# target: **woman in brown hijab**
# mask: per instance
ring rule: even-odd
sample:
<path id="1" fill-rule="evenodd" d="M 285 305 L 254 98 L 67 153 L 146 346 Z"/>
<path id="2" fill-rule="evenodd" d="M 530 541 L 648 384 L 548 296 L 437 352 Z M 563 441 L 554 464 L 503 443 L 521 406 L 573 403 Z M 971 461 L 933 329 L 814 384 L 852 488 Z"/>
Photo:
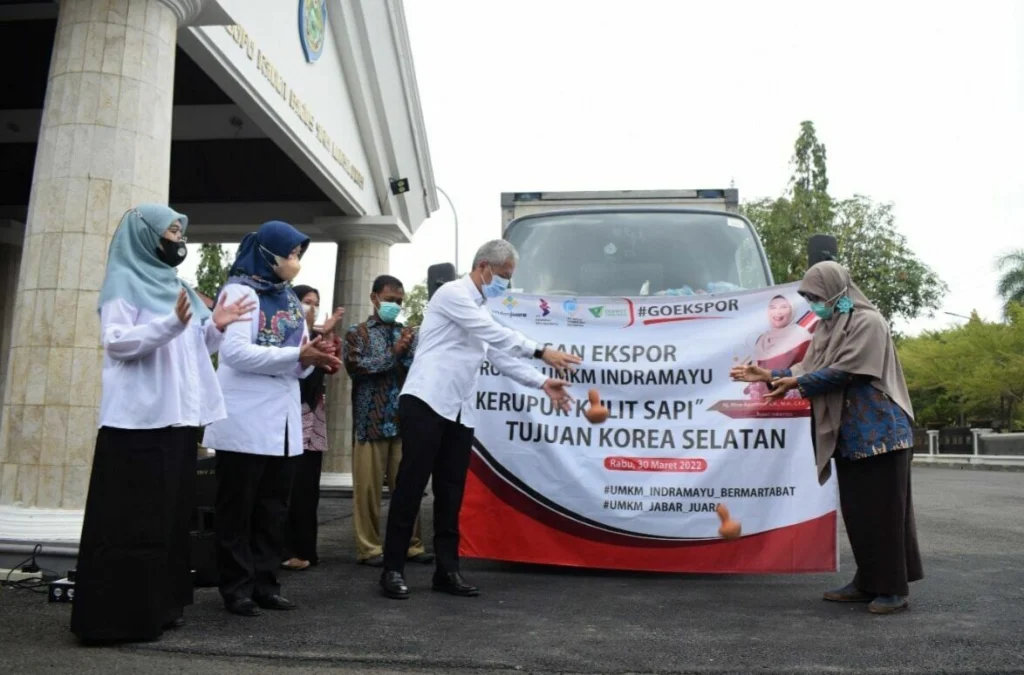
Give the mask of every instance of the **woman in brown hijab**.
<path id="1" fill-rule="evenodd" d="M 812 426 L 819 480 L 823 485 L 831 475 L 831 459 L 836 461 L 841 509 L 857 566 L 855 577 L 846 587 L 824 593 L 824 599 L 837 602 L 868 602 L 871 613 L 891 614 L 909 607 L 909 583 L 923 578 L 912 505 L 910 469 L 913 443 L 913 409 L 887 322 L 851 280 L 847 270 L 835 262 L 821 262 L 807 272 L 798 290 L 821 320 L 804 360 L 790 370 L 770 371 L 750 365 L 734 368 L 730 374 L 736 381 L 769 383 L 771 399 L 781 398 L 795 388 L 812 404 Z"/>

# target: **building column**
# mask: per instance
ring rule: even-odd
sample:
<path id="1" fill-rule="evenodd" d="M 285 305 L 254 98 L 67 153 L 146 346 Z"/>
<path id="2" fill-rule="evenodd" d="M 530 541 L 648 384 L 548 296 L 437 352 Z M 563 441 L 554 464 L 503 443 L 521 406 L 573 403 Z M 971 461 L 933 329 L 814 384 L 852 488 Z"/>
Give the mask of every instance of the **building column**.
<path id="1" fill-rule="evenodd" d="M 377 237 L 362 237 L 339 241 L 338 246 L 334 293 L 334 305 L 346 307 L 345 330 L 350 326 L 365 321 L 373 311 L 370 297 L 373 281 L 377 276 L 388 273 L 390 247 L 395 241 L 385 236 Z M 351 403 L 351 380 L 343 369 L 337 376 L 328 378 L 327 411 L 329 451 L 324 460 L 324 485 L 338 486 L 347 484 L 343 476 L 350 475 L 352 470 L 352 445 L 353 429 Z"/>
<path id="2" fill-rule="evenodd" d="M 189 20 L 200 12 L 202 0 L 61 0 L 31 189 L 21 267 L 14 299 L 15 309 L 0 435 L 0 538 L 78 539 L 94 449 L 101 384 L 102 354 L 97 306 L 110 239 L 124 212 L 137 203 L 168 201 L 175 50 L 179 22 Z M 49 517 L 53 526 L 36 527 Z"/>

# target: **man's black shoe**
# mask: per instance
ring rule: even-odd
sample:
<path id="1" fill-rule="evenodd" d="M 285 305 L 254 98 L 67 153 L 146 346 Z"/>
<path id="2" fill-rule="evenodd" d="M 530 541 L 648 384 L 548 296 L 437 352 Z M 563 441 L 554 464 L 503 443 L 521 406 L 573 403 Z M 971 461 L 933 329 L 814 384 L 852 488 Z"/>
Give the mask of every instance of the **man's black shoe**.
<path id="1" fill-rule="evenodd" d="M 479 595 L 479 588 L 468 583 L 463 579 L 459 573 L 452 573 L 440 574 L 434 573 L 432 590 L 443 592 L 462 597 L 474 597 Z"/>
<path id="2" fill-rule="evenodd" d="M 277 594 L 266 596 L 254 596 L 255 603 L 264 609 L 279 610 L 293 610 L 298 609 L 297 605 Z"/>
<path id="3" fill-rule="evenodd" d="M 184 627 L 186 624 L 185 618 L 182 616 L 171 620 L 166 621 L 163 626 L 163 629 L 166 630 L 178 629 Z"/>
<path id="4" fill-rule="evenodd" d="M 259 608 L 253 600 L 248 598 L 241 598 L 233 600 L 225 600 L 225 607 L 230 613 L 247 617 L 255 617 L 260 615 Z"/>
<path id="5" fill-rule="evenodd" d="M 394 599 L 407 599 L 409 596 L 409 589 L 401 573 L 394 571 L 384 571 L 381 576 L 379 583 L 383 593 L 386 597 Z"/>

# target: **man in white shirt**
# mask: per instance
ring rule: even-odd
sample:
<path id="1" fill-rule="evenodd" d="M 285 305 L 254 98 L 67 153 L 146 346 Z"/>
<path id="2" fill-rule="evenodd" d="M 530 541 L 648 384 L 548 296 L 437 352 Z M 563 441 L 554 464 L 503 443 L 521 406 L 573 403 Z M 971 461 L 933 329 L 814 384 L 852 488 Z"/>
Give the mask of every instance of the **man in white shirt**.
<path id="1" fill-rule="evenodd" d="M 475 255 L 472 271 L 465 277 L 442 286 L 428 303 L 418 337 L 417 352 L 400 396 L 399 417 L 404 445 L 395 491 L 391 497 L 384 549 L 384 569 L 379 583 L 385 596 L 397 599 L 407 598 L 410 592 L 403 576 L 407 553 L 424 491 L 432 475 L 434 498 L 434 534 L 436 561 L 433 589 L 459 596 L 477 596 L 480 590 L 466 582 L 459 572 L 459 515 L 474 433 L 475 413 L 472 403 L 477 377 L 485 358 L 501 373 L 530 388 L 541 389 L 558 405 L 567 410 L 572 400 L 566 389 L 567 381 L 549 378 L 521 359 L 535 358 L 557 369 L 573 368 L 582 361 L 579 357 L 544 346 L 497 322 L 485 306 L 486 300 L 505 294 L 519 257 L 513 245 L 501 239 L 484 244 Z"/>

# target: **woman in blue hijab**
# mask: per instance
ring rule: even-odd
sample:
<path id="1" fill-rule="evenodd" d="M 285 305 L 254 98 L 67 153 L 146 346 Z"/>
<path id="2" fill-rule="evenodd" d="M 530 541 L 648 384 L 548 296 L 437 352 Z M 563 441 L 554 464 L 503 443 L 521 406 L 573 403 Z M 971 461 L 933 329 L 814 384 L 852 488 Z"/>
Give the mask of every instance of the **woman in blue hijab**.
<path id="1" fill-rule="evenodd" d="M 71 630 L 86 643 L 104 643 L 158 639 L 164 629 L 182 625 L 184 607 L 192 603 L 189 552 L 189 530 L 200 428 L 225 416 L 223 400 L 209 355 L 219 349 L 225 329 L 234 322 L 245 321 L 252 306 L 245 301 L 217 304 L 212 314 L 193 289 L 178 278 L 176 268 L 187 255 L 184 235 L 189 219 L 161 204 L 142 204 L 126 212 L 112 238 L 98 307 L 104 352 L 99 423 L 77 565 L 76 597 L 72 610 Z"/>
<path id="2" fill-rule="evenodd" d="M 282 596 L 276 573 L 282 559 L 294 457 L 303 454 L 300 382 L 316 367 L 336 369 L 341 365 L 332 345 L 318 338 L 310 339 L 300 301 L 290 284 L 300 270 L 300 260 L 310 240 L 286 222 L 269 221 L 243 239 L 221 295 L 222 301 L 255 303 L 250 322 L 229 327 L 220 351 L 218 377 L 223 391 L 228 417 L 207 428 L 204 445 L 216 450 L 218 487 L 215 510 L 216 541 L 221 594 L 228 611 L 241 616 L 257 616 L 262 609 L 289 610 L 296 606 Z"/>

